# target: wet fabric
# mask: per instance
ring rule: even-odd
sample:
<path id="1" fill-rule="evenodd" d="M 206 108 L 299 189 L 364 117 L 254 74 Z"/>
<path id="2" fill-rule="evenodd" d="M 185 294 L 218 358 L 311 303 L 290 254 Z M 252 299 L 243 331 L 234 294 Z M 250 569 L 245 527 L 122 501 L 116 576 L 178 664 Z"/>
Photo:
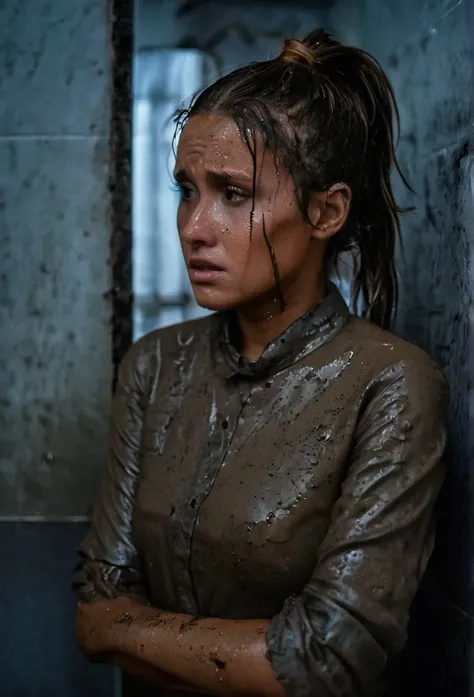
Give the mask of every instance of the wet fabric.
<path id="1" fill-rule="evenodd" d="M 350 313 L 333 285 L 327 297 L 270 344 L 260 359 L 253 361 L 240 356 L 232 314 L 219 314 L 152 333 L 136 343 L 123 361 L 114 402 L 107 473 L 89 533 L 82 544 L 73 584 L 80 598 L 88 600 L 117 593 L 132 593 L 165 610 L 225 618 L 272 618 L 267 634 L 268 658 L 290 697 L 365 697 L 376 693 L 389 662 L 405 643 L 409 608 L 433 547 L 433 506 L 442 481 L 448 392 L 441 370 L 420 350 Z"/>

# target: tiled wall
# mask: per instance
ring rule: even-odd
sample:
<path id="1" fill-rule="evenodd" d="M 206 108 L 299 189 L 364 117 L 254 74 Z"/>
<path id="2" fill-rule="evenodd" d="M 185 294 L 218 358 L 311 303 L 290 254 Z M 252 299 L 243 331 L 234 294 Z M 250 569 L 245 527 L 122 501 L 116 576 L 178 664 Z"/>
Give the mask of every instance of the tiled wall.
<path id="1" fill-rule="evenodd" d="M 109 89 L 106 4 L 99 0 L 26 0 L 1 4 L 0 51 L 3 69 L 0 90 L 0 105 L 1 287 L 0 322 L 2 326 L 0 412 L 0 516 L 34 516 L 61 517 L 87 514 L 90 503 L 90 490 L 103 457 L 111 379 L 109 324 L 109 310 L 104 296 L 109 285 L 108 176 Z"/>
<path id="2" fill-rule="evenodd" d="M 90 666 L 74 647 L 74 605 L 69 578 L 75 547 L 85 528 L 76 522 L 88 514 L 103 460 L 112 375 L 108 304 L 104 296 L 109 286 L 108 155 L 110 79 L 107 28 L 107 3 L 100 0 L 19 0 L 0 3 L 0 416 L 0 694 L 4 697 L 108 697 L 112 688 L 112 670 Z"/>
<path id="3" fill-rule="evenodd" d="M 117 697 L 120 693 L 114 689 L 117 677 L 110 667 L 90 664 L 75 647 L 74 638 L 75 604 L 70 588 L 70 571 L 74 563 L 74 550 L 85 531 L 85 525 L 70 523 L 23 523 L 0 523 L 0 547 L 2 551 L 0 579 L 0 662 L 1 668 L 0 697 Z"/>

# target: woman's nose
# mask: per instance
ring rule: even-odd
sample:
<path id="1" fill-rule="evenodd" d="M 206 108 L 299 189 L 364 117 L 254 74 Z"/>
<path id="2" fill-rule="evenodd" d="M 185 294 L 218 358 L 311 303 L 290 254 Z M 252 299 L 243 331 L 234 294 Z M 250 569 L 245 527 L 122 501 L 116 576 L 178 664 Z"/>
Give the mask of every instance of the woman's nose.
<path id="1" fill-rule="evenodd" d="M 194 246 L 201 244 L 208 246 L 212 246 L 216 241 L 215 221 L 213 219 L 212 210 L 205 200 L 200 200 L 189 214 L 185 220 L 181 220 L 179 233 L 182 241 Z"/>

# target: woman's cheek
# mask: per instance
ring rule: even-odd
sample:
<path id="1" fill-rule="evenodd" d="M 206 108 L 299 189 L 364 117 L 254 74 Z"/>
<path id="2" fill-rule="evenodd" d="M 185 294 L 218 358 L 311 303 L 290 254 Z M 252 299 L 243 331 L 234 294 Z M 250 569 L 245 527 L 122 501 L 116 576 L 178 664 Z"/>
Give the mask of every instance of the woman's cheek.
<path id="1" fill-rule="evenodd" d="M 185 207 L 181 202 L 178 207 L 177 214 L 177 219 L 176 217 L 177 223 L 178 233 L 181 240 L 183 232 L 187 224 L 188 216 L 186 212 Z"/>

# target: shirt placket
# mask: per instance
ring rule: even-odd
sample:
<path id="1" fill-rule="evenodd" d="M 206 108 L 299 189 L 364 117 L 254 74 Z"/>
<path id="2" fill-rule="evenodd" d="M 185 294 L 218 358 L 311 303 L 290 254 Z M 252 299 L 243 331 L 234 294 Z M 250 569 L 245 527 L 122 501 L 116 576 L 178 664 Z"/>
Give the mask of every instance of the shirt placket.
<path id="1" fill-rule="evenodd" d="M 194 586 L 191 560 L 193 537 L 202 504 L 211 492 L 239 423 L 240 416 L 251 395 L 251 383 L 240 381 L 229 381 L 225 388 L 219 391 L 219 396 L 215 391 L 210 412 L 208 435 L 203 445 L 200 458 L 194 470 L 178 513 L 181 523 L 178 534 L 174 540 L 175 578 L 177 582 L 176 590 L 179 602 L 184 611 L 194 615 L 199 613 L 197 594 Z"/>

